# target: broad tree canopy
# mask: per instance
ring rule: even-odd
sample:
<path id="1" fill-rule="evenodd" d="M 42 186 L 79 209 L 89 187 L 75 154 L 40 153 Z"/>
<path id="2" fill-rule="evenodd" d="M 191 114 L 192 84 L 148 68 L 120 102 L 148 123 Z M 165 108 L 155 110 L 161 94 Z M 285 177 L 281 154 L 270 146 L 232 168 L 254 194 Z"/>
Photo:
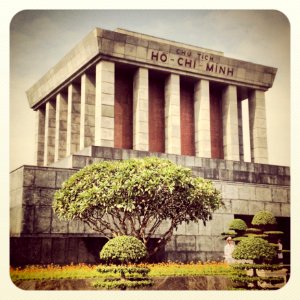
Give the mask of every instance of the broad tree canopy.
<path id="1" fill-rule="evenodd" d="M 212 213 L 223 205 L 219 191 L 213 186 L 212 182 L 192 175 L 191 170 L 177 165 L 168 160 L 151 157 L 141 159 L 133 159 L 121 161 L 105 161 L 90 165 L 82 169 L 65 181 L 61 189 L 56 192 L 53 204 L 53 209 L 60 219 L 72 220 L 79 219 L 91 226 L 94 230 L 109 238 L 120 235 L 131 235 L 138 238 L 148 245 L 149 239 L 155 234 L 160 236 L 155 252 L 170 239 L 174 231 L 182 222 L 197 221 L 201 220 L 205 222 L 212 218 Z M 160 226 L 165 221 L 163 233 Z"/>

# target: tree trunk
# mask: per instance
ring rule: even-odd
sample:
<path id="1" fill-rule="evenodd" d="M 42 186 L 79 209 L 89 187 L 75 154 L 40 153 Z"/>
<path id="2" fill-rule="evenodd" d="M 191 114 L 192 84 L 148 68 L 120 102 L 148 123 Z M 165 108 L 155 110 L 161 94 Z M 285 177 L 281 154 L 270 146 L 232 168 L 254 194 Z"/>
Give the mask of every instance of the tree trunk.
<path id="1" fill-rule="evenodd" d="M 258 289 L 259 288 L 258 284 L 258 280 L 255 280 L 253 283 L 255 289 Z M 253 268 L 253 277 L 257 277 L 258 276 L 257 273 L 257 269 L 255 268 Z"/>
<path id="2" fill-rule="evenodd" d="M 125 281 L 126 279 L 125 273 L 124 270 L 120 270 L 120 275 L 121 281 Z"/>

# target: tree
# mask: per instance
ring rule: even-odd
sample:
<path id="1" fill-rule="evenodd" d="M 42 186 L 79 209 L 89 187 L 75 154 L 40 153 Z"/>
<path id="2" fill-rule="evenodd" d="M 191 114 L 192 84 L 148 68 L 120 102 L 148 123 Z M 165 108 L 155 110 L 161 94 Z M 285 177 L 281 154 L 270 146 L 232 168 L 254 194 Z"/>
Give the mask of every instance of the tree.
<path id="1" fill-rule="evenodd" d="M 121 235 L 130 235 L 140 239 L 148 248 L 150 238 L 160 233 L 158 241 L 149 254 L 152 255 L 170 239 L 174 231 L 181 223 L 202 220 L 204 224 L 212 218 L 212 213 L 223 205 L 219 191 L 213 186 L 212 182 L 198 177 L 193 177 L 191 170 L 177 165 L 168 160 L 151 157 L 141 159 L 133 159 L 121 161 L 105 161 L 87 166 L 79 171 L 64 182 L 62 188 L 55 193 L 55 198 L 53 202 L 53 209 L 60 219 L 72 220 L 77 219 L 86 223 L 96 231 L 109 238 Z M 163 233 L 157 231 L 164 221 L 168 225 Z"/>
<path id="2" fill-rule="evenodd" d="M 233 253 L 233 258 L 238 259 L 236 263 L 231 265 L 234 271 L 234 272 L 231 278 L 237 288 L 256 289 L 275 289 L 282 285 L 284 281 L 283 277 L 274 275 L 272 271 L 276 271 L 282 269 L 281 265 L 276 264 L 276 252 L 278 245 L 274 243 L 278 237 L 284 233 L 281 231 L 271 231 L 277 223 L 276 219 L 271 211 L 259 211 L 254 216 L 251 223 L 254 227 L 252 228 L 245 228 L 242 236 L 234 238 L 238 243 Z M 235 226 L 230 225 L 230 229 L 235 229 L 245 227 L 237 225 L 237 221 L 233 222 Z M 258 274 L 258 270 L 265 275 L 260 277 Z"/>
<path id="3" fill-rule="evenodd" d="M 283 277 L 273 276 L 259 276 L 256 270 L 276 270 L 280 269 L 280 265 L 272 265 L 271 263 L 276 255 L 276 251 L 274 247 L 267 241 L 259 237 L 252 236 L 250 237 L 246 237 L 240 241 L 233 252 L 232 257 L 238 260 L 237 263 L 231 265 L 234 271 L 231 277 L 231 279 L 236 287 L 240 288 L 251 289 L 271 289 L 277 288 L 279 287 L 273 284 L 282 284 L 284 281 Z M 252 270 L 252 275 L 247 272 L 248 270 Z M 242 259 L 242 262 L 238 261 Z"/>
<path id="4" fill-rule="evenodd" d="M 278 251 L 278 242 L 277 244 L 278 239 L 282 237 L 284 235 L 284 231 L 274 230 L 277 223 L 276 217 L 274 216 L 272 212 L 268 211 L 258 211 L 254 216 L 252 220 L 251 224 L 255 226 L 255 228 L 260 230 L 260 231 L 252 233 L 252 236 L 261 237 L 267 240 L 270 244 L 270 245 L 274 246 L 277 251 Z M 285 250 L 285 252 L 290 252 L 286 250 Z"/>

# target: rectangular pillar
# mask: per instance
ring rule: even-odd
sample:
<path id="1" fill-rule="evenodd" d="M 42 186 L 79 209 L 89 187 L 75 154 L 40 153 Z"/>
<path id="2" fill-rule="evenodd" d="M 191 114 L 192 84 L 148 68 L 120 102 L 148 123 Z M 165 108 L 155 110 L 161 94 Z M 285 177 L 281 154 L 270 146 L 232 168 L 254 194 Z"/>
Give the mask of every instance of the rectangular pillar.
<path id="1" fill-rule="evenodd" d="M 115 93 L 114 98 L 114 105 L 111 111 L 111 116 L 114 116 L 114 147 L 122 149 L 133 149 L 133 76 L 133 72 L 129 69 L 115 68 L 115 76 L 114 89 Z"/>
<path id="2" fill-rule="evenodd" d="M 58 93 L 56 97 L 56 123 L 55 144 L 55 161 L 56 161 L 66 156 L 67 136 L 67 126 L 68 106 L 67 95 L 62 93 Z"/>
<path id="3" fill-rule="evenodd" d="M 148 113 L 149 127 L 149 137 L 148 141 L 149 145 L 149 152 L 156 152 L 165 153 L 165 80 L 165 75 L 157 72 L 149 71 L 149 88 L 148 86 L 149 94 L 149 109 Z"/>
<path id="4" fill-rule="evenodd" d="M 50 100 L 46 103 L 45 116 L 45 130 L 44 151 L 44 166 L 46 166 L 54 162 L 55 150 L 55 135 L 56 117 L 56 113 L 55 102 Z"/>
<path id="5" fill-rule="evenodd" d="M 133 82 L 133 149 L 138 150 L 149 151 L 149 121 L 148 117 L 149 105 L 149 86 L 148 69 L 142 68 L 138 68 L 134 75 Z"/>
<path id="6" fill-rule="evenodd" d="M 95 134 L 95 76 L 86 73 L 81 76 L 81 96 L 80 119 L 80 150 L 86 147 L 94 144 Z"/>
<path id="7" fill-rule="evenodd" d="M 227 85 L 223 91 L 222 96 L 222 109 L 223 131 L 224 160 L 233 160 L 238 161 L 240 160 L 239 147 L 239 139 L 238 120 L 237 97 L 237 90 L 236 86 L 230 85 Z"/>
<path id="8" fill-rule="evenodd" d="M 210 127 L 211 135 L 210 133 L 211 143 L 211 158 L 216 159 L 224 159 L 223 131 L 223 127 L 222 104 L 222 97 L 223 89 L 217 85 L 209 81 L 210 115 Z"/>
<path id="9" fill-rule="evenodd" d="M 242 101 L 240 100 L 239 99 L 237 103 L 238 107 L 238 123 L 239 141 L 239 147 L 240 161 L 244 161 L 244 152 L 243 135 L 243 124 L 242 107 Z"/>
<path id="10" fill-rule="evenodd" d="M 79 150 L 80 134 L 80 88 L 77 84 L 73 83 L 68 86 L 68 105 L 67 128 L 67 141 L 66 154 L 67 156 L 76 152 Z"/>
<path id="11" fill-rule="evenodd" d="M 166 78 L 165 85 L 165 149 L 166 153 L 176 154 L 180 155 L 181 153 L 180 125 L 180 79 L 179 75 L 171 74 Z"/>
<path id="12" fill-rule="evenodd" d="M 180 135 L 181 143 L 181 155 L 195 156 L 195 129 L 194 106 L 194 84 L 182 77 L 180 79 L 180 125 L 181 137 Z"/>
<path id="13" fill-rule="evenodd" d="M 96 87 L 95 110 L 95 146 L 101 146 L 114 147 L 114 108 L 115 88 L 114 84 L 115 80 L 115 66 L 113 62 L 105 61 L 100 61 L 96 66 Z"/>
<path id="14" fill-rule="evenodd" d="M 35 137 L 36 147 L 35 159 L 38 166 L 43 166 L 44 164 L 44 153 L 45 133 L 45 109 L 44 107 L 40 107 L 36 112 L 36 133 Z"/>
<path id="15" fill-rule="evenodd" d="M 195 127 L 195 155 L 198 157 L 204 157 L 211 158 L 211 141 L 210 118 L 210 100 L 209 85 L 209 81 L 205 80 L 200 80 L 195 83 L 194 88 L 194 105 Z"/>
<path id="16" fill-rule="evenodd" d="M 251 161 L 255 163 L 260 163 L 267 164 L 268 162 L 267 132 L 266 118 L 265 103 L 265 95 L 263 91 L 254 90 L 250 93 L 248 101 L 249 105 L 249 123 L 250 139 L 251 157 Z"/>

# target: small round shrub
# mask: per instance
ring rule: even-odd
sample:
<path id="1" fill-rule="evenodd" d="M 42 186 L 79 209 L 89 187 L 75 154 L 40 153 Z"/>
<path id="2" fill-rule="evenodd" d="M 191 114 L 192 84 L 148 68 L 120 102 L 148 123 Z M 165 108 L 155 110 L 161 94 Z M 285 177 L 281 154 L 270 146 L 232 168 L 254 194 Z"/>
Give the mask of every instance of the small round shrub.
<path id="1" fill-rule="evenodd" d="M 118 236 L 108 241 L 104 246 L 100 252 L 100 259 L 101 259 L 108 263 L 116 264 L 137 263 L 143 260 L 147 256 L 147 252 L 146 247 L 140 240 L 132 236 Z"/>
<path id="2" fill-rule="evenodd" d="M 247 224 L 241 219 L 233 219 L 229 225 L 229 229 L 232 230 L 246 230 L 247 228 Z"/>
<path id="3" fill-rule="evenodd" d="M 252 220 L 252 225 L 258 225 L 256 226 L 263 225 L 272 225 L 277 223 L 276 220 L 276 219 L 272 213 L 268 211 L 258 211 L 254 216 Z"/>
<path id="4" fill-rule="evenodd" d="M 254 261 L 254 263 L 268 262 L 272 260 L 276 255 L 276 251 L 272 245 L 271 245 L 265 240 L 261 238 L 255 237 L 245 237 L 247 238 L 243 238 L 235 248 L 233 252 L 232 257 L 235 259 L 249 259 Z"/>

